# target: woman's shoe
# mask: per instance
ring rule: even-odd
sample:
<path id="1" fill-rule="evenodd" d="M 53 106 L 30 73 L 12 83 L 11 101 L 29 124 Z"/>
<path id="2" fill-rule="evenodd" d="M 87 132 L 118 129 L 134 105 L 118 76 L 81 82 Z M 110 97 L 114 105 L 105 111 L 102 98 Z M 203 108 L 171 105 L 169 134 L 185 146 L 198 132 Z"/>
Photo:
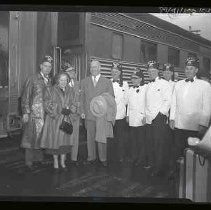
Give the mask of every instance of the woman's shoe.
<path id="1" fill-rule="evenodd" d="M 61 166 L 63 169 L 67 167 L 66 166 L 65 163 L 61 163 Z"/>
<path id="2" fill-rule="evenodd" d="M 54 161 L 54 169 L 59 169 L 59 167 L 58 163 L 55 163 Z"/>

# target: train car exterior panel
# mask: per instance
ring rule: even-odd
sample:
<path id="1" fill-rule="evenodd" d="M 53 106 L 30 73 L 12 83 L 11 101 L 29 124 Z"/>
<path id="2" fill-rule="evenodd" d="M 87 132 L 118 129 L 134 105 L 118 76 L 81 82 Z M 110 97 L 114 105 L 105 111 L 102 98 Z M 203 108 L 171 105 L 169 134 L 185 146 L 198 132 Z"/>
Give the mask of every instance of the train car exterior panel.
<path id="1" fill-rule="evenodd" d="M 94 25 L 90 25 L 90 38 L 88 44 L 89 55 L 96 56 L 107 58 L 111 58 L 111 52 L 112 42 L 111 44 L 112 31 L 110 30 L 105 30 L 105 29 Z"/>
<path id="2" fill-rule="evenodd" d="M 141 46 L 141 40 L 139 38 L 127 35 L 128 34 L 124 34 L 124 48 L 123 46 L 124 53 L 123 51 L 124 56 L 124 60 L 130 62 L 140 63 L 141 61 L 140 54 L 142 53 L 140 52 Z"/>
<path id="3" fill-rule="evenodd" d="M 20 44 L 19 57 L 20 61 L 18 78 L 19 82 L 19 94 L 20 96 L 22 92 L 22 88 L 27 78 L 31 75 L 35 73 L 37 68 L 36 57 L 36 41 L 37 35 L 36 37 L 37 27 L 37 13 L 35 12 L 22 12 L 21 14 L 20 35 Z"/>
<path id="4" fill-rule="evenodd" d="M 166 44 L 170 46 L 185 49 L 194 52 L 198 52 L 199 50 L 199 43 L 197 43 L 182 36 L 173 33 L 166 30 L 161 29 L 157 27 L 144 22 L 140 20 L 134 19 L 127 15 L 127 13 L 125 14 L 113 13 L 92 13 L 91 23 L 92 21 L 92 23 L 101 25 L 107 27 L 112 28 L 119 31 L 133 35 L 137 35 L 141 38 L 153 41 L 163 43 L 161 44 Z"/>
<path id="5" fill-rule="evenodd" d="M 159 62 L 163 64 L 163 63 L 167 63 L 168 61 L 168 46 L 166 45 L 158 44 L 157 47 L 157 60 L 159 60 Z"/>

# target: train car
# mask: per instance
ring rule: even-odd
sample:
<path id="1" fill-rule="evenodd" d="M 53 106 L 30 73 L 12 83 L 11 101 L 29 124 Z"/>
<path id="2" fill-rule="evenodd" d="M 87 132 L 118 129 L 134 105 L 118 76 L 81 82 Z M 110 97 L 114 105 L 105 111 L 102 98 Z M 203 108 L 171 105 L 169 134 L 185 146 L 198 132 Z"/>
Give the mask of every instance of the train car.
<path id="1" fill-rule="evenodd" d="M 98 58 L 101 63 L 102 74 L 109 78 L 111 77 L 110 73 L 112 62 L 116 61 L 121 63 L 123 67 L 123 78 L 130 83 L 130 76 L 137 66 L 144 71 L 146 83 L 148 82 L 148 76 L 146 70 L 147 61 L 154 59 L 158 60 L 161 68 L 163 63 L 169 62 L 174 64 L 176 68 L 175 71 L 179 73 L 179 79 L 184 78 L 184 61 L 189 55 L 198 57 L 200 61 L 200 71 L 210 72 L 211 46 L 211 41 L 205 39 L 201 37 L 147 13 L 130 13 L 66 12 L 49 12 L 3 11 L 0 14 L 0 115 L 0 137 L 4 137 L 10 134 L 21 131 L 22 126 L 21 119 L 20 99 L 26 78 L 37 71 L 38 71 L 41 58 L 46 54 L 51 54 L 54 58 L 54 65 L 52 75 L 56 74 L 60 70 L 62 59 L 68 60 L 74 65 L 77 70 L 77 78 L 80 80 L 89 74 L 89 61 L 94 58 Z"/>

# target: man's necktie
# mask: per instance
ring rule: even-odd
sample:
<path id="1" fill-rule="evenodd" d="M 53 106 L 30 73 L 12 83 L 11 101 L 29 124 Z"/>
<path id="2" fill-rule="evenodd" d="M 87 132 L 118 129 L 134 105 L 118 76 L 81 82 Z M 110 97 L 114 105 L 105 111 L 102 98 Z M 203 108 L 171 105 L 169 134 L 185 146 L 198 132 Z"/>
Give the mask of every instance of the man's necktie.
<path id="1" fill-rule="evenodd" d="M 194 79 L 185 79 L 185 82 L 194 82 Z"/>
<path id="2" fill-rule="evenodd" d="M 44 78 L 43 76 L 45 84 L 47 85 L 49 80 L 49 77 L 44 75 Z"/>
<path id="3" fill-rule="evenodd" d="M 94 86 L 96 86 L 97 82 L 96 77 L 95 75 L 93 80 Z"/>

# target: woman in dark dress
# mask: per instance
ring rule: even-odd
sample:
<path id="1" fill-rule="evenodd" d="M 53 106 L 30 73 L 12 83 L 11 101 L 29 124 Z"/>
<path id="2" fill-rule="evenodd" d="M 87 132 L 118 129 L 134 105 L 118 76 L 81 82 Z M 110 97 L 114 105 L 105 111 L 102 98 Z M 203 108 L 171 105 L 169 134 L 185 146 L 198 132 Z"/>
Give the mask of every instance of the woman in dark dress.
<path id="1" fill-rule="evenodd" d="M 44 94 L 44 108 L 46 113 L 46 117 L 44 126 L 41 141 L 41 147 L 46 149 L 46 152 L 53 155 L 54 161 L 54 168 L 57 169 L 59 168 L 59 161 L 58 159 L 60 155 L 60 162 L 62 168 L 66 168 L 65 162 L 66 154 L 71 152 L 71 147 L 73 144 L 73 140 L 72 135 L 66 133 L 59 128 L 62 122 L 63 118 L 67 121 L 73 123 L 76 118 L 76 108 L 73 103 L 73 89 L 68 85 L 69 81 L 69 76 L 65 73 L 59 73 L 56 78 L 56 84 L 52 87 L 47 88 Z"/>

